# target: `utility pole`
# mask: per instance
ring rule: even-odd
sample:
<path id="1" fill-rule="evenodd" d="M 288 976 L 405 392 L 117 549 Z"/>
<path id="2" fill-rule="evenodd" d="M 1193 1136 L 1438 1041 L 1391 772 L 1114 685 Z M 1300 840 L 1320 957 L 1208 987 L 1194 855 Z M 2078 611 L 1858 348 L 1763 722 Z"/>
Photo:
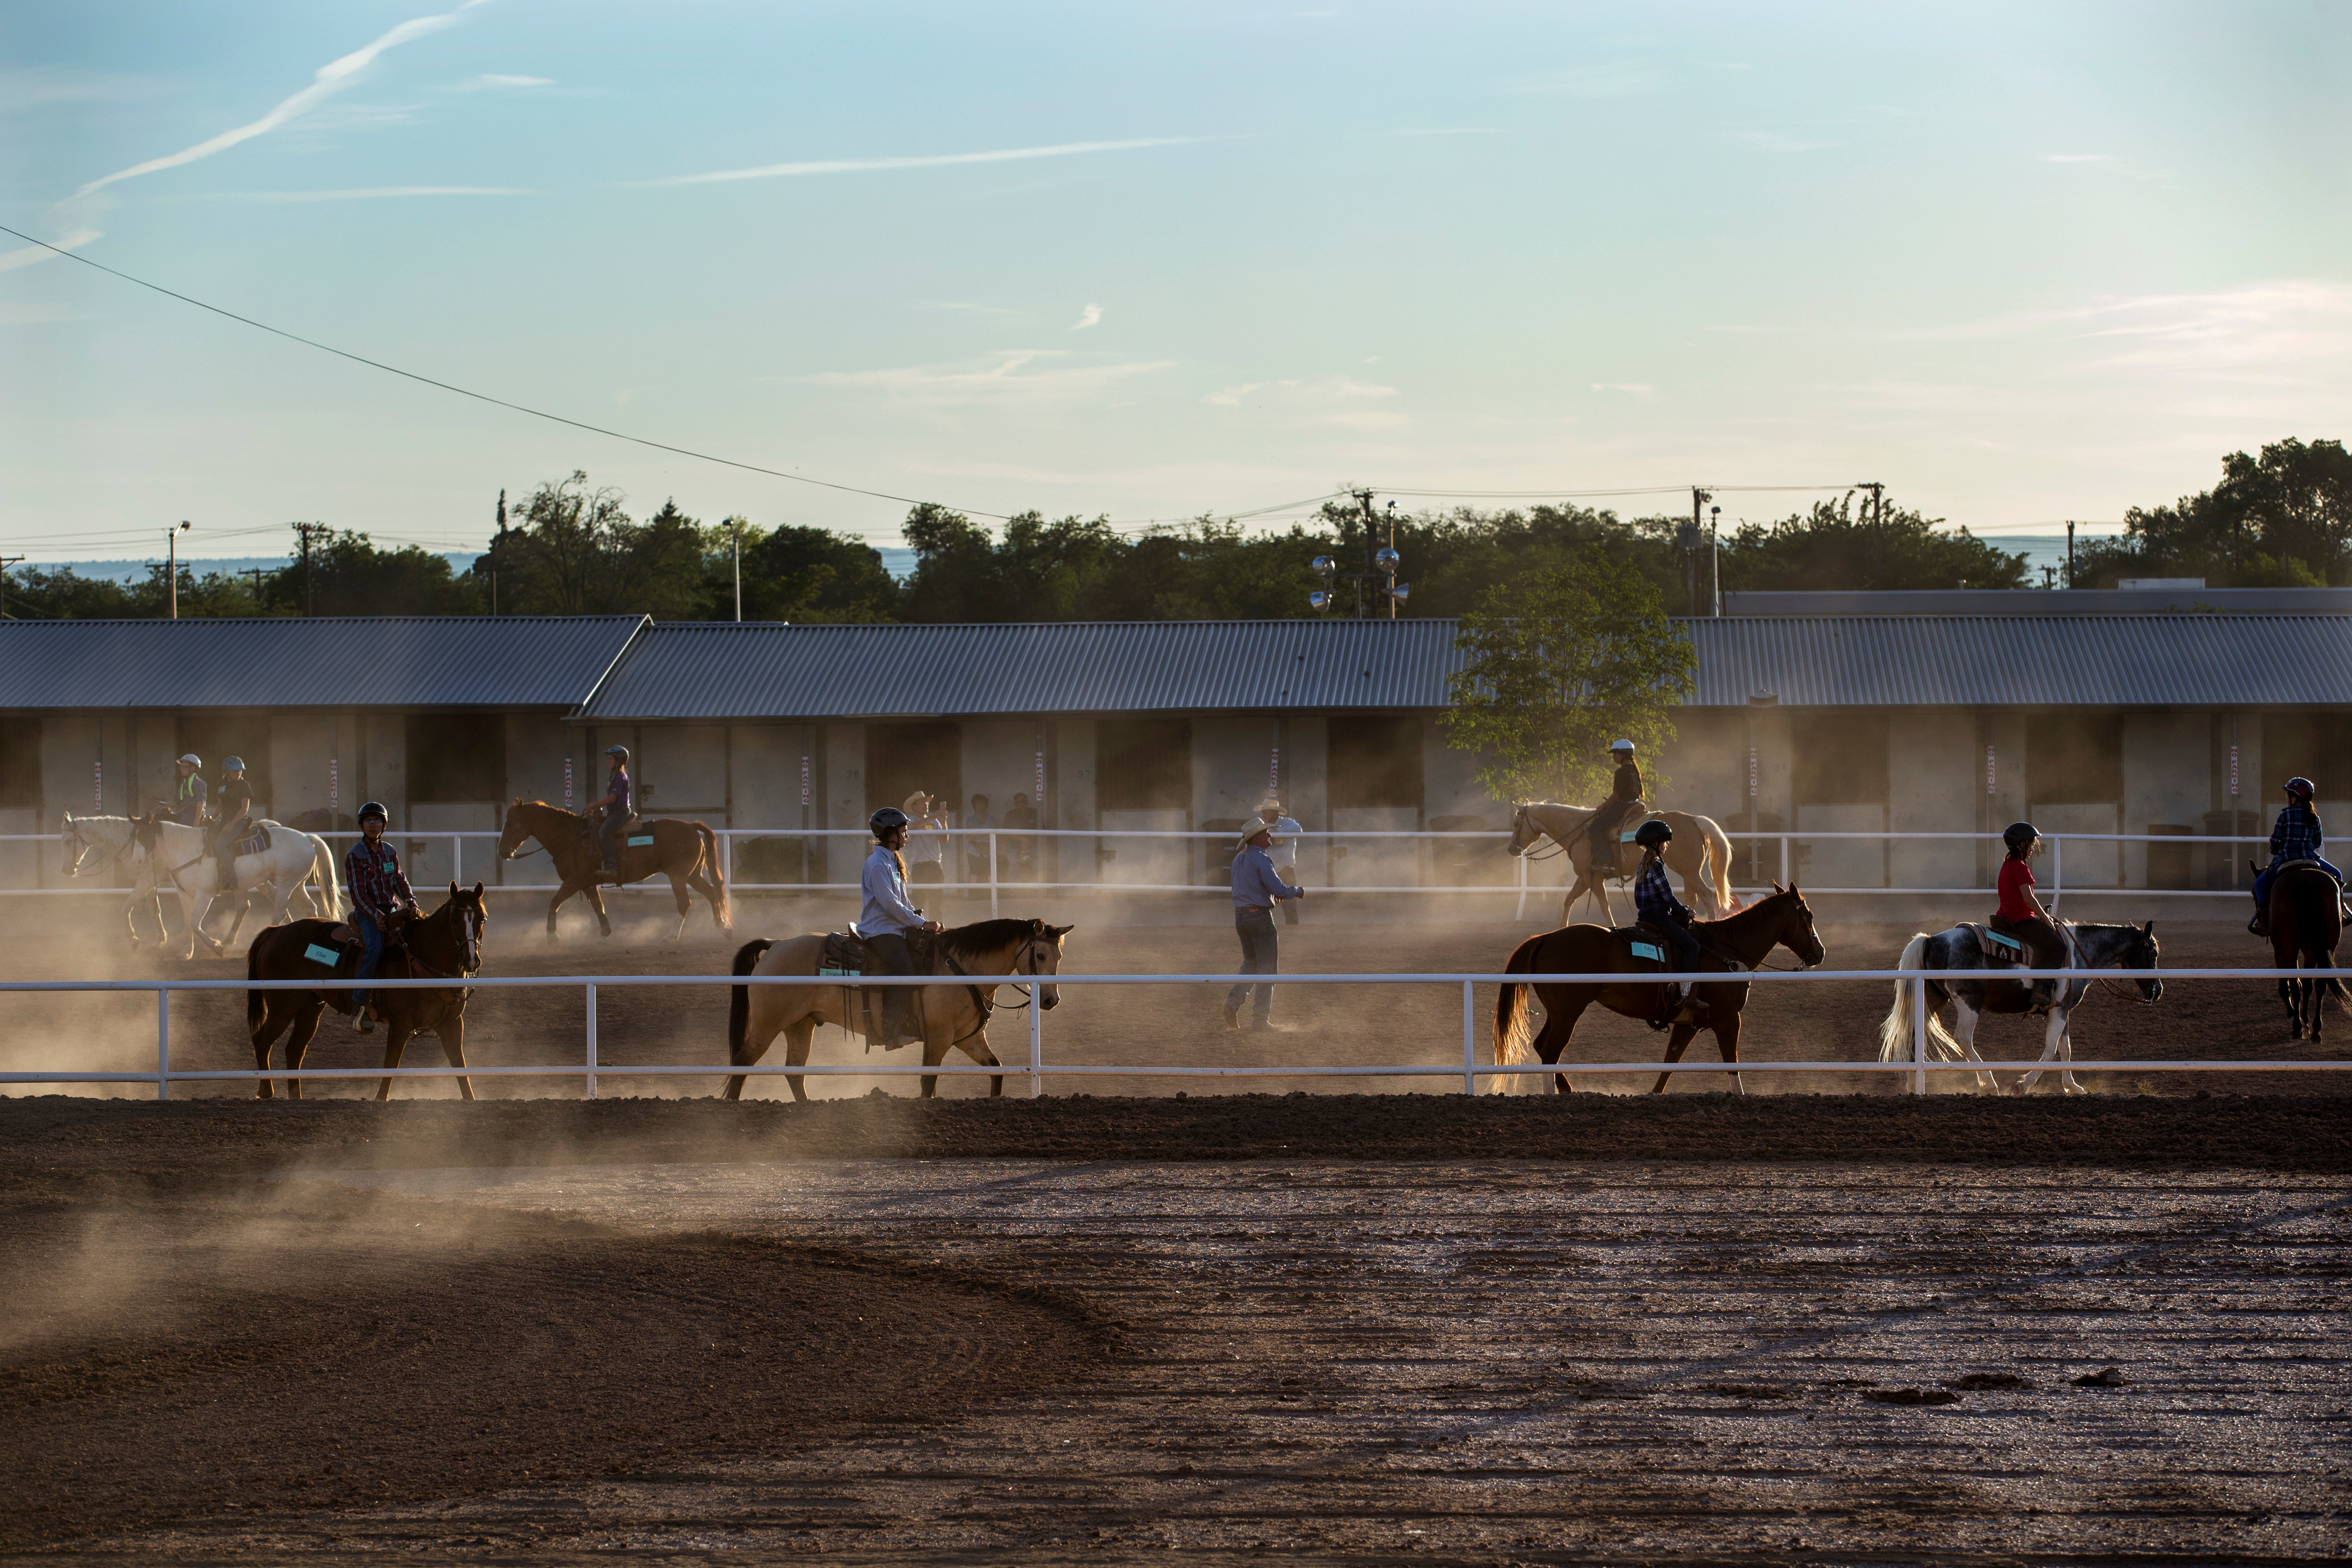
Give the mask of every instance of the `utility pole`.
<path id="1" fill-rule="evenodd" d="M 257 568 L 242 569 L 239 574 L 248 575 L 254 579 L 254 589 L 256 608 L 258 615 L 264 607 L 262 579 L 266 569 Z"/>
<path id="2" fill-rule="evenodd" d="M 0 619 L 11 618 L 7 614 L 5 606 L 6 574 L 8 566 L 24 562 L 27 558 L 22 555 L 0 556 Z"/>
<path id="3" fill-rule="evenodd" d="M 1720 584 L 1719 531 L 1720 505 L 1715 505 L 1710 508 L 1708 543 L 1709 552 L 1710 617 L 1719 617 L 1723 613 L 1723 596 Z"/>
<path id="4" fill-rule="evenodd" d="M 1883 499 L 1884 484 L 1879 482 L 1867 482 L 1859 487 L 1869 491 L 1871 496 L 1867 512 L 1870 528 L 1870 581 L 1868 586 L 1874 589 L 1881 586 L 1881 572 L 1883 554 Z"/>
<path id="5" fill-rule="evenodd" d="M 1702 508 L 1712 500 L 1711 493 L 1698 487 L 1692 487 L 1692 521 L 1686 536 L 1687 542 L 1685 552 L 1686 598 L 1689 616 L 1696 617 L 1698 602 L 1696 586 L 1698 554 L 1703 540 Z"/>
<path id="6" fill-rule="evenodd" d="M 740 624 L 742 619 L 740 569 L 740 541 L 741 519 L 731 517 L 727 520 L 730 533 L 730 552 L 733 579 L 734 621 Z"/>
<path id="7" fill-rule="evenodd" d="M 2070 520 L 2066 524 L 2067 544 L 2067 558 L 2065 576 L 2067 588 L 2071 591 L 2074 586 L 2074 546 L 2075 522 Z"/>
<path id="8" fill-rule="evenodd" d="M 311 564 L 311 546 L 314 534 L 323 537 L 331 534 L 331 531 L 326 524 L 319 522 L 296 522 L 290 525 L 299 535 L 303 585 L 303 615 L 315 616 L 315 597 Z"/>
<path id="9" fill-rule="evenodd" d="M 167 546 L 167 575 L 170 618 L 177 620 L 176 564 L 176 539 L 179 532 L 188 531 L 191 525 L 184 519 L 174 528 L 166 528 Z"/>
<path id="10" fill-rule="evenodd" d="M 1373 564 L 1372 557 L 1375 522 L 1372 503 L 1374 492 L 1369 490 L 1354 493 L 1362 509 L 1364 531 L 1364 553 L 1363 574 L 1356 580 L 1357 616 L 1361 619 L 1367 615 L 1363 586 L 1371 575 Z"/>

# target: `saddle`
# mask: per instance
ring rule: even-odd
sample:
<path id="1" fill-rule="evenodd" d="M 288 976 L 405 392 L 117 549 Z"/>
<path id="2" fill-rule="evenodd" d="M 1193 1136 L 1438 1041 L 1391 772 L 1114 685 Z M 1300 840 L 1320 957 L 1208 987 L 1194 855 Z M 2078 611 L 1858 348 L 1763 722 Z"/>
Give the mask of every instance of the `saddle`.
<path id="1" fill-rule="evenodd" d="M 1666 957 L 1671 949 L 1663 932 L 1650 922 L 1639 922 L 1633 926 L 1613 928 L 1633 963 L 1652 964 L 1656 972 L 1664 972 Z M 1699 969 L 1686 973 L 1695 976 L 1747 973 L 1748 967 L 1701 943 Z M 1673 1010 L 1663 1004 L 1671 994 L 1662 984 L 1661 1016 L 1648 1020 L 1654 1029 L 1670 1027 L 1666 1016 Z"/>
<path id="2" fill-rule="evenodd" d="M 1977 940 L 1981 954 L 1989 963 L 2021 967 L 2025 966 L 2025 954 L 2022 942 L 2019 939 L 1993 930 L 1988 925 L 1980 922 L 1962 922 L 1962 928 L 1971 932 Z"/>
<path id="3" fill-rule="evenodd" d="M 1633 874 L 1624 868 L 1624 849 L 1634 843 L 1635 836 L 1642 825 L 1658 815 L 1643 803 L 1635 802 L 1629 805 L 1612 830 L 1604 830 L 1598 839 L 1591 840 L 1590 847 L 1595 877 L 1622 881 Z"/>
<path id="4" fill-rule="evenodd" d="M 869 957 L 864 936 L 853 925 L 846 931 L 826 932 L 819 954 L 818 978 L 854 982 L 866 973 Z M 938 935 L 918 930 L 904 933 L 917 974 L 940 974 L 954 969 Z M 895 1050 L 914 1042 L 914 1037 L 884 1038 L 875 1013 L 881 994 L 850 984 L 865 1026 L 861 1030 L 868 1053 L 879 1039 L 886 1050 Z M 918 1010 L 928 988 L 918 988 Z M 989 1007 L 982 1001 L 982 1015 L 985 1018 Z M 975 1001 L 982 994 L 973 987 Z"/>
<path id="5" fill-rule="evenodd" d="M 365 949 L 356 929 L 349 921 L 337 923 L 319 934 L 326 940 L 307 942 L 302 956 L 305 963 L 322 978 L 343 982 L 341 988 L 321 990 L 326 1002 L 340 1014 L 349 1015 L 357 1010 L 351 1000 L 351 984 L 356 981 L 358 968 Z"/>
<path id="6" fill-rule="evenodd" d="M 231 857 L 237 858 L 265 854 L 273 841 L 266 826 L 255 823 L 250 836 L 235 842 L 230 850 Z"/>

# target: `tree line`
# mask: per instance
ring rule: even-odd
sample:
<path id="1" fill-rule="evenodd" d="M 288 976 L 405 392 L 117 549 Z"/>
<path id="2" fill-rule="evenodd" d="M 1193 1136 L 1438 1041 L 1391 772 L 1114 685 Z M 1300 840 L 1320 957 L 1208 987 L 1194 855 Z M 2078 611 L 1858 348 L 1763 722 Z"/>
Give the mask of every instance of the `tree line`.
<path id="1" fill-rule="evenodd" d="M 902 527 L 917 563 L 904 582 L 893 578 L 878 552 L 857 537 L 809 527 L 762 528 L 737 517 L 704 523 L 669 501 L 640 520 L 620 492 L 579 472 L 538 485 L 514 508 L 500 495 L 492 542 L 467 570 L 416 546 L 379 548 L 364 531 L 335 531 L 313 542 L 310 558 L 252 574 L 179 569 L 182 616 L 649 614 L 665 621 L 725 620 L 734 616 L 738 550 L 743 618 L 799 623 L 1246 619 L 1307 617 L 1318 555 L 1361 570 L 1366 521 L 1353 505 L 1333 502 L 1281 532 L 1254 531 L 1209 517 L 1134 532 L 1103 519 L 1025 512 L 995 528 L 937 504 L 915 506 Z M 2216 489 L 2165 507 L 2130 511 L 2126 534 L 2078 546 L 2076 586 L 2105 586 L 2126 575 L 2199 575 L 2215 586 L 2352 583 L 2352 462 L 2338 441 L 2285 441 L 2227 458 Z M 1692 609 L 1693 562 L 1677 539 L 1687 520 L 1557 504 L 1493 510 L 1465 508 L 1375 520 L 1376 544 L 1394 542 L 1411 593 L 1399 614 L 1454 618 L 1471 613 L 1494 584 L 1597 560 L 1649 587 L 1672 614 Z M 1717 567 L 1724 590 L 2026 588 L 2025 557 L 1892 501 L 1873 507 L 1848 493 L 1768 524 L 1743 524 L 1722 535 Z M 171 584 L 162 564 L 127 584 L 22 565 L 6 581 L 6 613 L 37 618 L 147 617 L 165 615 Z M 1338 582 L 1336 614 L 1353 613 L 1355 584 Z M 1709 585 L 1703 559 L 1695 584 L 1701 609 Z"/>

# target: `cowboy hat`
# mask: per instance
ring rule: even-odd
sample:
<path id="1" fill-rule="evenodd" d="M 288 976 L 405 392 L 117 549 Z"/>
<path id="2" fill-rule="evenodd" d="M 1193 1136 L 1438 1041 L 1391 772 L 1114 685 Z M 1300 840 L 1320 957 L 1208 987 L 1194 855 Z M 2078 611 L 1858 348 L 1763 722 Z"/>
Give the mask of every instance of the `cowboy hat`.
<path id="1" fill-rule="evenodd" d="M 1241 834 L 1234 847 L 1234 853 L 1238 853 L 1251 846 L 1260 837 L 1270 837 L 1271 826 L 1262 822 L 1250 824 Z"/>
<path id="2" fill-rule="evenodd" d="M 934 798 L 926 792 L 919 790 L 909 795 L 902 804 L 902 809 L 910 816 L 928 816 Z"/>
<path id="3" fill-rule="evenodd" d="M 1270 794 L 1256 805 L 1253 809 L 1261 812 L 1270 809 L 1279 812 L 1282 808 L 1279 798 Z"/>

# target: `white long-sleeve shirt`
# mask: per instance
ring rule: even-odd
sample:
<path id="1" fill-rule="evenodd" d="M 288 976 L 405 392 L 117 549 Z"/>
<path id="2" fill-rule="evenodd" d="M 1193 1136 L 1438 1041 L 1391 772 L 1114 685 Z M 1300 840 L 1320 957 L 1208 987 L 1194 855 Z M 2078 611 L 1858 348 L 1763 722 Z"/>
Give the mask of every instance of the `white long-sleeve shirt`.
<path id="1" fill-rule="evenodd" d="M 1280 815 L 1273 825 L 1273 842 L 1268 852 L 1273 864 L 1277 868 L 1295 867 L 1297 863 L 1297 837 L 1303 830 L 1300 824 L 1286 815 Z"/>
<path id="2" fill-rule="evenodd" d="M 866 934 L 900 932 L 920 928 L 926 917 L 908 902 L 897 857 L 887 847 L 877 845 L 864 864 L 861 880 L 863 905 L 857 926 Z"/>

